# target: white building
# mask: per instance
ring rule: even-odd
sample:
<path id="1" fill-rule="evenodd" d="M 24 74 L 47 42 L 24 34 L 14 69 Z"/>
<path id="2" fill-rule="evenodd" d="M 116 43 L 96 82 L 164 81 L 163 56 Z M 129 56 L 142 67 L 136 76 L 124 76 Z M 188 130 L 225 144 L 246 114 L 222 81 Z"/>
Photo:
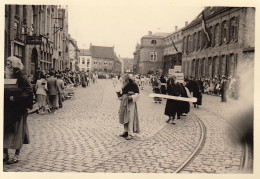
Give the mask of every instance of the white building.
<path id="1" fill-rule="evenodd" d="M 91 69 L 92 60 L 92 57 L 90 51 L 87 49 L 80 49 L 79 59 L 78 68 L 79 66 L 79 71 L 89 72 L 93 71 Z"/>

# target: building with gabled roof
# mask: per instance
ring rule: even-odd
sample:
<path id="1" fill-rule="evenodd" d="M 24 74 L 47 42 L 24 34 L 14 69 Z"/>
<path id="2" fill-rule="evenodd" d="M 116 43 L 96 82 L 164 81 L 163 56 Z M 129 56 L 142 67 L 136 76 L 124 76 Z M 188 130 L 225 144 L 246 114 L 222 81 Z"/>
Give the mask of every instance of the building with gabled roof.
<path id="1" fill-rule="evenodd" d="M 92 71 L 95 72 L 102 72 L 109 73 L 114 72 L 115 66 L 115 62 L 116 56 L 114 51 L 114 47 L 96 46 L 90 44 L 90 48 L 89 48 L 92 58 Z"/>

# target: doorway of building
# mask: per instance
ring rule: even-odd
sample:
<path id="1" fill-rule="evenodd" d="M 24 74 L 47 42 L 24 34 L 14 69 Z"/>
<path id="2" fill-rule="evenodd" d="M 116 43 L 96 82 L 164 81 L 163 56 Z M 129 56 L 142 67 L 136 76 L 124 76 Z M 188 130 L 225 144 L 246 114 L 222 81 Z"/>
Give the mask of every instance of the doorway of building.
<path id="1" fill-rule="evenodd" d="M 31 60 L 31 74 L 34 75 L 37 70 L 38 66 L 38 53 L 35 47 L 32 51 Z"/>

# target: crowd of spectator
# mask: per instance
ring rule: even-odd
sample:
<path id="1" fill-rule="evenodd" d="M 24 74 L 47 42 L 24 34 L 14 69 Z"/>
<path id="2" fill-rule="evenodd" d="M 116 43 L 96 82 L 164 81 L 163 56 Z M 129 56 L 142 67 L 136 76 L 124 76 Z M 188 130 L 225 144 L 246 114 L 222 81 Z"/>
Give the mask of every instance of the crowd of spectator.
<path id="1" fill-rule="evenodd" d="M 30 78 L 31 83 L 33 88 L 34 98 L 34 103 L 37 103 L 38 107 L 37 113 L 42 114 L 54 112 L 59 108 L 63 108 L 62 102 L 67 99 L 71 98 L 74 94 L 76 87 L 80 85 L 85 88 L 91 84 L 97 83 L 98 75 L 94 73 L 80 72 L 78 71 L 74 72 L 67 69 L 62 71 L 58 70 L 51 69 L 47 71 L 39 68 L 36 72 L 34 76 Z"/>

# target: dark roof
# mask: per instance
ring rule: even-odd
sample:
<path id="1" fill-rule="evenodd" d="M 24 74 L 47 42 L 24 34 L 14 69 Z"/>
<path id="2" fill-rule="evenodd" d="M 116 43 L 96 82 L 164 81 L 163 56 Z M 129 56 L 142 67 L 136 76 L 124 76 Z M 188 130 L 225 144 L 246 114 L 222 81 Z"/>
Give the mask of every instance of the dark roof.
<path id="1" fill-rule="evenodd" d="M 83 56 L 91 56 L 91 54 L 90 50 L 86 49 L 78 49 L 80 50 L 80 54 L 78 55 Z"/>
<path id="2" fill-rule="evenodd" d="M 202 19 L 202 13 L 204 10 L 204 16 L 205 20 L 206 20 L 211 17 L 222 11 L 223 11 L 229 8 L 230 7 L 205 7 L 205 9 L 195 17 L 196 18 L 187 25 L 189 26 L 184 27 L 183 30 L 185 30 L 199 23 L 201 23 Z"/>
<path id="3" fill-rule="evenodd" d="M 110 47 L 98 46 L 91 46 L 90 49 L 92 56 L 92 58 L 99 58 L 110 59 L 114 59 L 115 57 L 114 51 L 114 47 Z"/>

